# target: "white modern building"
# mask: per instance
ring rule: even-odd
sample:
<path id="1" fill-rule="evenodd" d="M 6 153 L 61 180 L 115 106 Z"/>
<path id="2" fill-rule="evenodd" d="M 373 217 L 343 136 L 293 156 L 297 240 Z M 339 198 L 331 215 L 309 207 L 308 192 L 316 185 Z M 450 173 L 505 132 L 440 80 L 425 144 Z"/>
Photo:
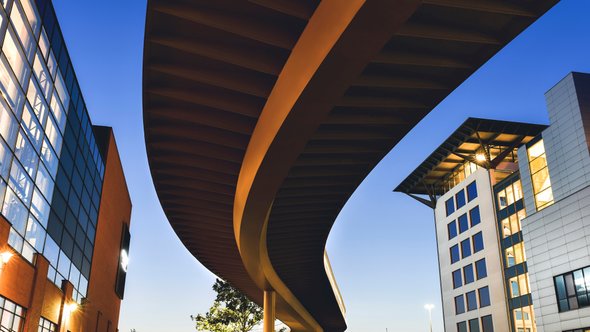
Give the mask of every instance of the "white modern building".
<path id="1" fill-rule="evenodd" d="M 590 75 L 572 72 L 546 94 L 551 126 L 469 118 L 454 133 L 396 188 L 434 209 L 445 331 L 584 332 L 590 331 L 590 144 Z"/>

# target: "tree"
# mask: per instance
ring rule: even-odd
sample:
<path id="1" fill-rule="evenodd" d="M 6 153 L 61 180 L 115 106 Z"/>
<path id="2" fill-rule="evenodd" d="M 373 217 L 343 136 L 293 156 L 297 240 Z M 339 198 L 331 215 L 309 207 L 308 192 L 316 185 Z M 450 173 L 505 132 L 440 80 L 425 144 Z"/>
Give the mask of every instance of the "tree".
<path id="1" fill-rule="evenodd" d="M 196 317 L 191 315 L 191 319 L 196 322 L 196 327 L 197 331 L 223 332 L 248 332 L 262 320 L 263 316 L 263 312 L 262 308 L 250 300 L 238 290 L 225 281 L 217 279 L 212 289 L 218 294 L 212 306 L 205 315 L 198 314 Z"/>

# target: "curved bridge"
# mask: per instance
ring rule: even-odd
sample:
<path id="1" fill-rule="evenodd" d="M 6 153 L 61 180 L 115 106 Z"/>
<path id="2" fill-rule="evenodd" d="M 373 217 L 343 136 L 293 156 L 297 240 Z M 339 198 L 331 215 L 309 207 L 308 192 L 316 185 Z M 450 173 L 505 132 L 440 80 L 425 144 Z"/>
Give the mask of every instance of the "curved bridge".
<path id="1" fill-rule="evenodd" d="M 344 307 L 323 249 L 330 230 L 341 208 L 368 173 L 425 115 L 494 54 L 550 8 L 558 0 L 530 0 L 521 2 L 478 0 L 213 0 L 148 0 L 144 58 L 144 118 L 147 153 L 156 190 L 171 225 L 190 252 L 211 271 L 233 284 L 259 304 L 265 304 L 265 331 L 271 331 L 275 314 L 294 331 L 345 331 Z"/>

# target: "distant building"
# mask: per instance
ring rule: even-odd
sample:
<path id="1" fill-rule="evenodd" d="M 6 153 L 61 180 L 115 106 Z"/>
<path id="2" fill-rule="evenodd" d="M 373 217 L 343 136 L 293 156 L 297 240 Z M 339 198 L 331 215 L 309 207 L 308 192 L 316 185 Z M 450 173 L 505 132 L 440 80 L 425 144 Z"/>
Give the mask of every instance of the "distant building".
<path id="1" fill-rule="evenodd" d="M 521 332 L 550 331 L 585 332 L 590 323 L 590 308 L 578 309 L 590 305 L 590 267 L 586 278 L 584 269 L 590 266 L 590 202 L 590 158 L 588 141 L 590 126 L 590 75 L 571 73 L 546 94 L 551 123 L 550 127 L 520 123 L 469 118 L 441 146 L 396 188 L 434 209 L 443 307 L 446 331 L 510 331 Z"/>
<path id="2" fill-rule="evenodd" d="M 129 231 L 131 204 L 112 129 L 92 125 L 51 2 L 47 0 L 16 0 L 2 2 L 0 6 L 0 43 L 2 51 L 0 57 L 0 331 L 117 331 L 120 301 L 123 297 L 130 236 Z"/>

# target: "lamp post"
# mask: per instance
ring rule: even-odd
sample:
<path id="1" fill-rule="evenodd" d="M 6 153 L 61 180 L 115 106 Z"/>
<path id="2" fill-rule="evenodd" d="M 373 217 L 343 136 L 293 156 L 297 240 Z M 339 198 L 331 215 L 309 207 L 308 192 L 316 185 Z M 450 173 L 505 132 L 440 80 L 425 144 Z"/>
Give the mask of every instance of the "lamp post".
<path id="1" fill-rule="evenodd" d="M 427 304 L 423 307 L 427 310 L 428 310 L 429 316 L 429 331 L 432 332 L 432 317 L 431 313 L 434 306 L 433 304 Z"/>

